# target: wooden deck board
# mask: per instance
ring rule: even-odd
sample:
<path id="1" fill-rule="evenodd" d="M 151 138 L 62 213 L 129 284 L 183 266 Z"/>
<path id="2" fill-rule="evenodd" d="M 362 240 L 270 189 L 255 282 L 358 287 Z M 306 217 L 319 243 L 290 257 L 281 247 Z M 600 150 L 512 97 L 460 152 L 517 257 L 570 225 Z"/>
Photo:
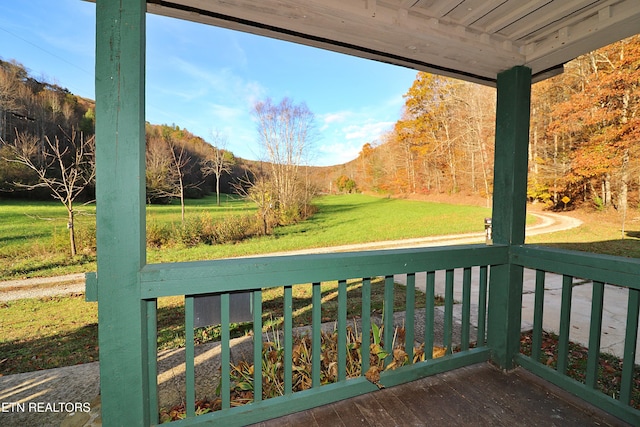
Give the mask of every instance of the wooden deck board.
<path id="1" fill-rule="evenodd" d="M 421 426 L 429 425 L 518 426 L 543 425 L 547 427 L 558 426 L 629 426 L 622 421 L 572 397 L 566 393 L 520 369 L 506 374 L 486 363 L 482 363 L 419 380 L 399 386 L 386 389 L 261 423 L 255 426 L 265 427 L 278 426 L 304 427 L 325 426 Z"/>

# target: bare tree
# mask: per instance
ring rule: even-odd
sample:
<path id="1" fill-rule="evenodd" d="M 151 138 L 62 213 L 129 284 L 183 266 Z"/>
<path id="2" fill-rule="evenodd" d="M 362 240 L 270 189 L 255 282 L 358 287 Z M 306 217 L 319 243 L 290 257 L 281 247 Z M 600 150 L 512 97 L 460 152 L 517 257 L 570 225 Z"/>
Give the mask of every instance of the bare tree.
<path id="1" fill-rule="evenodd" d="M 306 202 L 311 198 L 306 193 L 307 189 L 299 176 L 299 167 L 306 162 L 311 150 L 311 144 L 313 139 L 314 115 L 304 103 L 296 105 L 289 98 L 285 98 L 278 104 L 274 104 L 270 99 L 256 103 L 254 107 L 254 115 L 257 120 L 257 126 L 261 146 L 265 153 L 270 170 L 268 176 L 274 188 L 276 198 L 275 205 L 284 222 L 297 219 Z"/>
<path id="2" fill-rule="evenodd" d="M 175 140 L 168 132 L 158 138 L 148 141 L 148 148 L 146 154 L 146 176 L 148 197 L 159 199 L 166 199 L 179 198 L 181 205 L 181 219 L 184 224 L 185 218 L 185 191 L 189 188 L 198 188 L 201 183 L 185 183 L 185 176 L 192 165 L 190 155 L 186 148 L 184 143 Z"/>
<path id="3" fill-rule="evenodd" d="M 255 203 L 258 209 L 258 215 L 261 222 L 263 235 L 267 235 L 271 229 L 270 225 L 274 213 L 273 209 L 274 193 L 272 183 L 266 179 L 263 173 L 256 174 L 252 172 L 245 172 L 245 176 L 238 179 L 233 185 L 235 191 L 242 197 Z"/>
<path id="4" fill-rule="evenodd" d="M 85 139 L 83 134 L 72 131 L 71 135 L 65 134 L 67 140 L 66 143 L 61 143 L 57 135 L 52 143 L 49 138 L 45 136 L 46 148 L 43 153 L 39 153 L 40 149 L 40 144 L 37 137 L 30 135 L 16 132 L 16 137 L 14 141 L 8 144 L 14 156 L 5 160 L 24 165 L 36 173 L 39 180 L 38 184 L 28 185 L 16 183 L 16 185 L 32 189 L 44 187 L 49 189 L 53 197 L 61 202 L 67 210 L 71 257 L 76 255 L 76 250 L 74 220 L 74 204 L 77 198 L 88 185 L 93 182 L 95 175 L 94 148 L 94 136 Z M 44 162 L 37 161 L 38 158 L 44 158 Z"/>
<path id="5" fill-rule="evenodd" d="M 224 173 L 231 174 L 233 163 L 233 159 L 232 155 L 227 149 L 227 138 L 218 131 L 215 131 L 213 135 L 213 142 L 212 140 L 213 149 L 201 163 L 201 170 L 204 176 L 214 175 L 216 180 L 216 200 L 218 207 L 220 204 L 220 183 L 221 177 Z"/>

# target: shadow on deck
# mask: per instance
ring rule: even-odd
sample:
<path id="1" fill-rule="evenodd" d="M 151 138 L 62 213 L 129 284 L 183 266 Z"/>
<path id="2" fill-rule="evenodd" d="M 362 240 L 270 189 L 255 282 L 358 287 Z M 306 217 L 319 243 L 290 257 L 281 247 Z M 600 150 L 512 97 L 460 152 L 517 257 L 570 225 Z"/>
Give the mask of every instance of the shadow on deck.
<path id="1" fill-rule="evenodd" d="M 487 363 L 480 363 L 390 388 L 252 425 L 256 427 L 313 426 L 428 426 L 432 425 L 519 426 L 623 426 L 629 425 L 573 396 L 521 368 L 506 374 Z"/>

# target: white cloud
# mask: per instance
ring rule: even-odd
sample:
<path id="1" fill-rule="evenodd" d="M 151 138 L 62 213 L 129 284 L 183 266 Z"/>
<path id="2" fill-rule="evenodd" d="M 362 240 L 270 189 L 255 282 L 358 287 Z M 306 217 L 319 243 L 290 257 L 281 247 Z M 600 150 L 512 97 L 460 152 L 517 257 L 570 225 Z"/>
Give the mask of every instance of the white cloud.
<path id="1" fill-rule="evenodd" d="M 363 143 L 377 140 L 393 126 L 395 122 L 382 121 L 380 122 L 372 122 L 361 124 L 353 124 L 343 128 L 344 135 L 347 140 L 358 140 L 363 141 Z"/>

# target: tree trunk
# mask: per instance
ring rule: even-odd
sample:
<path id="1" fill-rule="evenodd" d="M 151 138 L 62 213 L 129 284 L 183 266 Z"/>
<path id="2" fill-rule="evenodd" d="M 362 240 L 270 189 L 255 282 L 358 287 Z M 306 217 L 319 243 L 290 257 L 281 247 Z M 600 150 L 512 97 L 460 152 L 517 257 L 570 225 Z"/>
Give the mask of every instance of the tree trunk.
<path id="1" fill-rule="evenodd" d="M 216 198 L 217 206 L 220 206 L 220 175 L 218 174 L 216 174 Z"/>
<path id="2" fill-rule="evenodd" d="M 628 203 L 628 187 L 629 173 L 628 169 L 629 157 L 629 151 L 627 148 L 624 152 L 623 157 L 621 168 L 621 183 L 618 203 L 620 211 L 622 215 L 621 234 L 621 238 L 624 239 L 625 237 L 625 226 Z"/>
<path id="3" fill-rule="evenodd" d="M 68 206 L 67 211 L 68 209 L 68 222 L 67 227 L 69 231 L 70 247 L 71 255 L 73 258 L 76 254 L 76 247 L 74 227 L 74 214 L 72 206 Z"/>

